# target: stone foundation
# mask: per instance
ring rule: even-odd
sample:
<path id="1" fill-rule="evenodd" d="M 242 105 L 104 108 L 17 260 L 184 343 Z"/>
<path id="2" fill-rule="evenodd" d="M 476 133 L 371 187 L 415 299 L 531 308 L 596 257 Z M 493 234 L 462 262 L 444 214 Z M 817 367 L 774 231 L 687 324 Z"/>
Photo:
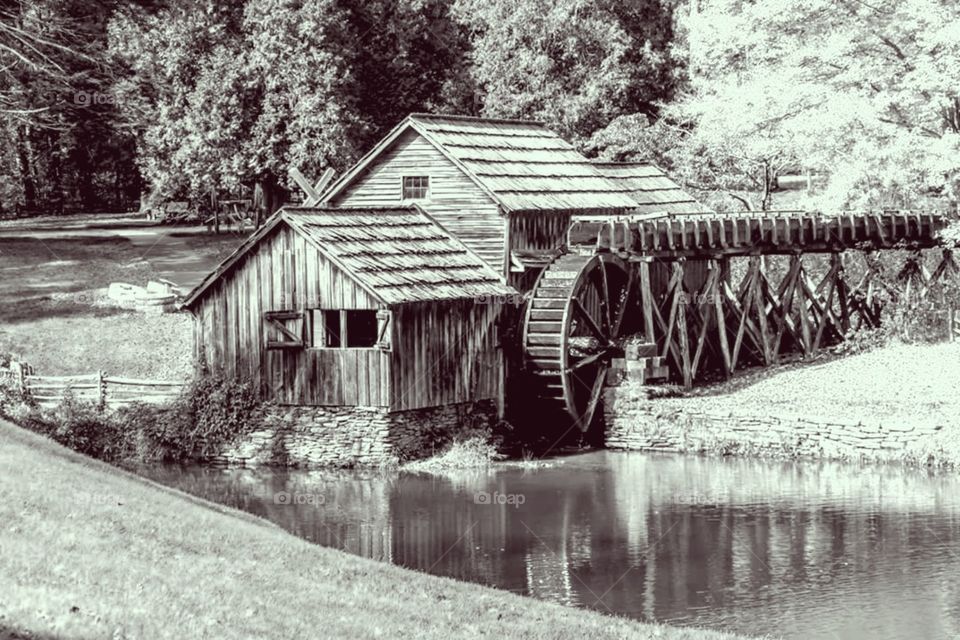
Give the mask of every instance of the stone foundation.
<path id="1" fill-rule="evenodd" d="M 940 426 L 907 426 L 857 423 L 791 417 L 753 416 L 729 414 L 714 414 L 674 407 L 683 400 L 674 401 L 669 408 L 647 398 L 644 389 L 637 384 L 606 389 L 604 401 L 605 438 L 608 449 L 752 455 L 774 457 L 805 457 L 843 459 L 919 461 L 935 438 Z"/>
<path id="2" fill-rule="evenodd" d="M 459 433 L 473 429 L 492 428 L 496 421 L 496 408 L 492 400 L 392 413 L 381 407 L 344 407 L 272 406 L 268 408 L 264 428 L 245 435 L 209 461 L 215 464 L 236 465 L 268 464 L 301 467 L 331 466 L 335 467 L 374 466 L 406 461 L 431 455 L 450 441 Z"/>

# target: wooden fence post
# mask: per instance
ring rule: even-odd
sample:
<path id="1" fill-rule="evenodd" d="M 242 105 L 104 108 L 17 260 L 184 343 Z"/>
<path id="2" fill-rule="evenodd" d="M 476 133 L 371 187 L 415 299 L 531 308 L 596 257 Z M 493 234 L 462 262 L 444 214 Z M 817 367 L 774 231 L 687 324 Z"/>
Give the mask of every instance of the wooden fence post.
<path id="1" fill-rule="evenodd" d="M 27 391 L 27 387 L 26 378 L 23 365 L 19 362 L 11 362 L 11 366 L 14 370 L 16 374 L 18 387 L 21 395 L 25 395 Z"/>
<path id="2" fill-rule="evenodd" d="M 106 386 L 104 376 L 104 372 L 100 369 L 98 372 L 98 406 L 100 409 L 104 408 L 106 401 Z"/>

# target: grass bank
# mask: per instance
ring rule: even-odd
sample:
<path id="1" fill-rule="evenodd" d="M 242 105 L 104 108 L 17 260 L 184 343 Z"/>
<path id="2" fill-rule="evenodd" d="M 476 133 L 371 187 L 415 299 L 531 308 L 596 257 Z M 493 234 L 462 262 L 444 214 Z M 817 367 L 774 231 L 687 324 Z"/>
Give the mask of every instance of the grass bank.
<path id="1" fill-rule="evenodd" d="M 651 400 L 658 406 L 673 408 L 681 405 L 693 409 L 725 412 L 764 413 L 802 417 L 818 417 L 851 420 L 896 422 L 903 424 L 944 424 L 960 422 L 960 343 L 912 344 L 894 343 L 866 352 L 803 366 L 776 368 L 753 372 L 746 382 L 738 380 L 702 388 L 678 397 Z"/>
<path id="2" fill-rule="evenodd" d="M 682 393 L 674 397 L 649 398 L 649 410 L 661 415 L 701 414 L 755 418 L 772 417 L 785 423 L 791 421 L 872 425 L 887 429 L 910 430 L 923 435 L 904 451 L 877 451 L 875 459 L 944 466 L 960 465 L 960 363 L 960 343 L 912 344 L 893 343 L 866 352 L 807 365 L 794 365 L 750 373 L 727 382 Z M 717 449 L 737 450 L 736 432 L 724 432 Z"/>
<path id="3" fill-rule="evenodd" d="M 307 543 L 258 518 L 168 489 L 68 450 L 44 438 L 0 421 L 0 534 L 0 575 L 6 576 L 0 607 L 0 637 L 47 638 L 279 638 L 312 637 L 347 638 L 397 637 L 446 639 L 457 637 L 591 638 L 732 639 L 735 635 L 652 625 L 549 604 L 482 587 L 417 573 Z"/>

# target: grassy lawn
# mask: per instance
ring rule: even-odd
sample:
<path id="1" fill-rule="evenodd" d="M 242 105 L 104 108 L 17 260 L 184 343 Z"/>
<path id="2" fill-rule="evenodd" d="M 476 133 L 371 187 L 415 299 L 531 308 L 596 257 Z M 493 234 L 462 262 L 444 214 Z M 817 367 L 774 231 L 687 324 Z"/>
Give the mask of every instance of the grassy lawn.
<path id="1" fill-rule="evenodd" d="M 960 464 L 960 347 L 960 343 L 922 344 L 911 345 L 894 343 L 884 347 L 815 364 L 799 364 L 749 372 L 728 382 L 693 390 L 690 394 L 679 397 L 653 399 L 654 407 L 665 412 L 680 411 L 727 415 L 810 419 L 824 422 L 861 423 L 889 427 L 942 428 L 917 441 L 911 455 L 922 461 L 929 453 L 936 456 L 938 463 Z"/>
<path id="2" fill-rule="evenodd" d="M 868 352 L 839 358 L 816 364 L 751 371 L 747 380 L 736 380 L 697 390 L 694 396 L 656 400 L 665 406 L 682 406 L 688 409 L 762 415 L 809 417 L 870 422 L 913 424 L 917 423 L 946 425 L 960 422 L 960 343 L 925 344 L 909 345 L 895 343 Z"/>
<path id="3" fill-rule="evenodd" d="M 0 352 L 13 352 L 35 367 L 39 373 L 49 375 L 90 373 L 101 369 L 114 375 L 171 379 L 183 378 L 191 372 L 192 324 L 188 314 L 142 314 L 109 306 L 104 292 L 112 281 L 144 285 L 150 279 L 167 278 L 189 287 L 238 245 L 242 236 L 231 234 L 218 235 L 164 228 L 160 229 L 86 230 L 30 235 L 7 231 L 0 235 Z"/>
<path id="4" fill-rule="evenodd" d="M 4 584 L 0 598 L 0 638 L 392 638 L 637 638 L 686 639 L 735 638 L 728 634 L 651 625 L 546 603 L 475 585 L 414 572 L 313 545 L 255 517 L 166 488 L 72 452 L 45 439 L 0 421 L 0 572 Z"/>

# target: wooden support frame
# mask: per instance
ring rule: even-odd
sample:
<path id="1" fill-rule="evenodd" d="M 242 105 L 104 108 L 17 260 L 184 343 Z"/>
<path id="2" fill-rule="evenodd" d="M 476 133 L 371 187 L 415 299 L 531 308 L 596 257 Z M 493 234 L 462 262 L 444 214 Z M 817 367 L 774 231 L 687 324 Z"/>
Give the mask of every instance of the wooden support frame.
<path id="1" fill-rule="evenodd" d="M 632 306 L 642 314 L 642 329 L 650 341 L 657 343 L 657 356 L 666 359 L 676 380 L 688 387 L 712 370 L 729 377 L 738 369 L 753 363 L 775 364 L 792 353 L 810 357 L 862 327 L 879 327 L 882 298 L 922 300 L 924 296 L 937 295 L 946 298 L 945 290 L 936 288 L 938 282 L 960 280 L 960 265 L 948 248 L 936 268 L 929 272 L 918 262 L 914 265 L 911 282 L 902 289 L 885 279 L 874 250 L 859 248 L 867 263 L 855 286 L 846 277 L 854 270 L 845 245 L 868 233 L 884 239 L 905 234 L 922 235 L 934 228 L 923 217 L 900 219 L 892 229 L 871 217 L 861 218 L 844 215 L 831 218 L 778 218 L 772 222 L 758 219 L 717 221 L 702 229 L 675 221 L 653 221 L 637 230 L 637 245 L 649 247 L 671 245 L 679 252 L 664 263 L 670 266 L 663 290 L 653 290 L 651 263 L 657 259 L 638 255 L 631 260 L 637 266 L 635 284 L 640 301 Z M 764 259 L 765 247 L 748 256 L 733 256 L 719 250 L 706 257 L 707 273 L 690 271 L 692 264 L 678 250 L 707 242 L 719 245 L 730 234 L 730 242 L 782 242 L 803 246 L 819 233 L 835 247 L 825 252 L 821 243 L 812 245 L 812 252 L 826 257 L 825 273 L 808 272 L 809 256 L 801 249 L 788 254 L 785 275 L 773 281 Z M 747 262 L 745 274 L 739 283 L 730 283 L 730 257 L 743 257 Z M 698 285 L 695 294 L 687 289 L 694 273 Z M 656 227 L 657 232 L 642 232 Z"/>
<path id="2" fill-rule="evenodd" d="M 272 340 L 268 339 L 265 341 L 267 349 L 302 349 L 305 343 L 304 336 L 305 329 L 304 312 L 296 310 L 286 310 L 282 311 L 268 311 L 263 314 L 264 320 L 269 327 L 278 330 L 282 340 Z M 288 327 L 286 323 L 294 320 L 299 320 L 301 324 L 299 334 Z"/>

